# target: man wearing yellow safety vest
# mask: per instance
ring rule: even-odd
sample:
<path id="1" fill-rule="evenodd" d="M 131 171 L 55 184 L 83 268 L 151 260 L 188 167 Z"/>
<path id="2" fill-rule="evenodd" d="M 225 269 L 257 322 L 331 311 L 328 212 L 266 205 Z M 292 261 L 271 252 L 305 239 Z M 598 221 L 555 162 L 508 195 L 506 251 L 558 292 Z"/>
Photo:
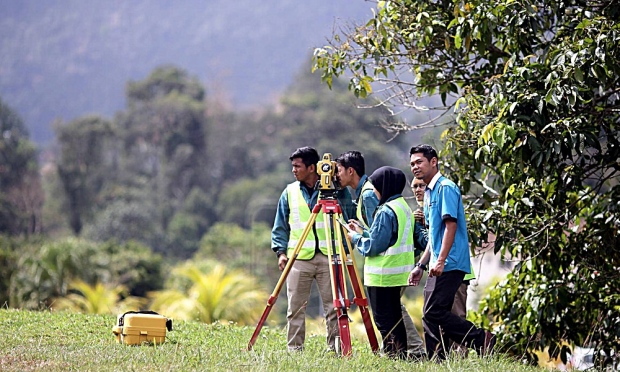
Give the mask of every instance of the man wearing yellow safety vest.
<path id="1" fill-rule="evenodd" d="M 324 224 L 323 213 L 319 212 L 313 225 L 287 277 L 287 295 L 288 299 L 287 320 L 287 346 L 290 351 L 303 350 L 305 339 L 305 316 L 313 281 L 316 281 L 320 295 L 326 321 L 327 339 L 328 350 L 335 350 L 335 340 L 338 335 L 338 325 L 332 297 L 330 277 L 330 267 L 327 256 L 327 240 Z M 320 159 L 316 149 L 309 147 L 297 148 L 290 157 L 293 174 L 296 181 L 288 185 L 282 193 L 279 200 L 273 228 L 271 248 L 277 254 L 279 270 L 283 270 L 287 262 L 310 219 L 312 211 L 318 200 L 319 192 L 316 186 L 318 180 L 317 165 Z M 345 219 L 351 218 L 354 214 L 354 208 L 349 191 L 344 189 L 337 191 L 337 198 Z"/>
<path id="2" fill-rule="evenodd" d="M 407 283 L 408 275 L 414 265 L 414 258 L 412 212 L 401 194 L 407 182 L 403 172 L 393 167 L 384 166 L 378 169 L 369 177 L 379 202 L 370 230 L 365 231 L 353 222 L 349 222 L 349 229 L 354 230 L 348 233 L 355 247 L 365 258 L 364 279 L 375 323 L 383 339 L 383 350 L 389 357 L 407 358 L 407 333 L 402 319 L 401 304 L 401 290 Z"/>
<path id="3" fill-rule="evenodd" d="M 418 285 L 428 264 L 429 273 L 424 290 L 425 296 L 423 323 L 428 358 L 442 360 L 446 358 L 445 351 L 447 347 L 444 343 L 447 339 L 474 347 L 480 355 L 489 354 L 494 347 L 496 339 L 494 335 L 451 312 L 455 296 L 465 277 L 471 269 L 467 228 L 460 190 L 456 184 L 443 176 L 438 170 L 438 156 L 436 150 L 427 144 L 410 148 L 410 164 L 413 175 L 427 184 L 424 199 L 424 217 L 428 227 L 429 244 L 416 266 L 411 272 L 408 280 L 410 285 Z"/>
<path id="4" fill-rule="evenodd" d="M 375 211 L 380 201 L 375 194 L 373 186 L 365 172 L 365 161 L 363 155 L 358 151 L 349 151 L 342 154 L 335 160 L 337 164 L 338 171 L 337 175 L 340 183 L 343 187 L 349 186 L 355 190 L 356 219 L 362 224 L 366 231 L 373 223 Z M 423 346 L 423 342 L 416 328 L 414 323 L 405 306 L 401 304 L 401 311 L 407 334 L 407 352 L 410 359 L 422 359 L 425 355 L 425 351 Z"/>

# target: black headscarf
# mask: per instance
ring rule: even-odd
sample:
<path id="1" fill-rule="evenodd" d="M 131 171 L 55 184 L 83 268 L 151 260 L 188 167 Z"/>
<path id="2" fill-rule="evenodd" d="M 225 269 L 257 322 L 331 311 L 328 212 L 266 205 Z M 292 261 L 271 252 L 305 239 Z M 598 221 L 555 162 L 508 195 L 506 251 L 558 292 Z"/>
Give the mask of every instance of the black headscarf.
<path id="1" fill-rule="evenodd" d="M 391 197 L 398 194 L 402 194 L 403 191 L 406 184 L 406 176 L 402 171 L 396 168 L 388 166 L 383 166 L 374 171 L 369 177 L 374 187 L 378 190 L 381 195 L 379 205 L 383 204 Z"/>

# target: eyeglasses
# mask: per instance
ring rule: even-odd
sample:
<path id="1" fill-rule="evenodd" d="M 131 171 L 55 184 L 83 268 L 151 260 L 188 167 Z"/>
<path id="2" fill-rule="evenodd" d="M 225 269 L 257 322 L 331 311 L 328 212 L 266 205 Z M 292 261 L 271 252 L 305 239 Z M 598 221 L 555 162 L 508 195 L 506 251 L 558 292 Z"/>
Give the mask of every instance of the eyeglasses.
<path id="1" fill-rule="evenodd" d="M 416 188 L 425 189 L 427 185 L 423 184 L 415 184 L 410 187 L 413 189 L 418 189 Z"/>

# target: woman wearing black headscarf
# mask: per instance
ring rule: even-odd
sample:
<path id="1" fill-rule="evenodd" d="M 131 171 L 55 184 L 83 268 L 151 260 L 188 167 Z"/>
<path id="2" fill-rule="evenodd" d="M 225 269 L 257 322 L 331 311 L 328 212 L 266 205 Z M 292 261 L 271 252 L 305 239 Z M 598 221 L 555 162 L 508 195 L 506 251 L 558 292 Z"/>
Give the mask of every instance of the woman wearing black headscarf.
<path id="1" fill-rule="evenodd" d="M 383 350 L 388 355 L 402 358 L 406 357 L 407 339 L 401 311 L 401 288 L 408 285 L 408 276 L 414 265 L 414 258 L 412 212 L 401 194 L 407 182 L 404 173 L 396 168 L 385 166 L 378 169 L 369 177 L 379 201 L 370 230 L 362 232 L 353 222 L 348 226 L 359 233 L 348 233 L 354 246 L 365 258 L 364 279 L 376 325 L 383 338 Z"/>

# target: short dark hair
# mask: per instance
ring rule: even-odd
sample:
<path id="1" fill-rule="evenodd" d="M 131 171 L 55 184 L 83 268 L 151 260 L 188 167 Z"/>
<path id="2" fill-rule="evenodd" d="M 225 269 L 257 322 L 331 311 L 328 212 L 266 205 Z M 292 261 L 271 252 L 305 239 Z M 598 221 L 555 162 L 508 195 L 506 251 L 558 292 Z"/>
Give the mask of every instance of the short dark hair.
<path id="1" fill-rule="evenodd" d="M 362 177 L 365 173 L 365 163 L 363 155 L 358 151 L 347 151 L 339 156 L 335 161 L 339 164 L 346 168 L 352 167 L 356 172 L 358 176 Z"/>
<path id="2" fill-rule="evenodd" d="M 431 146 L 426 144 L 421 144 L 423 145 L 419 145 L 411 147 L 410 152 L 409 151 L 410 156 L 416 153 L 422 153 L 425 158 L 430 162 L 432 158 L 437 158 L 438 160 L 438 155 L 435 149 Z"/>
<path id="3" fill-rule="evenodd" d="M 306 146 L 306 147 L 297 148 L 289 158 L 292 162 L 293 159 L 300 158 L 306 167 L 309 167 L 311 164 L 316 166 L 320 159 L 318 153 L 314 148 Z"/>

